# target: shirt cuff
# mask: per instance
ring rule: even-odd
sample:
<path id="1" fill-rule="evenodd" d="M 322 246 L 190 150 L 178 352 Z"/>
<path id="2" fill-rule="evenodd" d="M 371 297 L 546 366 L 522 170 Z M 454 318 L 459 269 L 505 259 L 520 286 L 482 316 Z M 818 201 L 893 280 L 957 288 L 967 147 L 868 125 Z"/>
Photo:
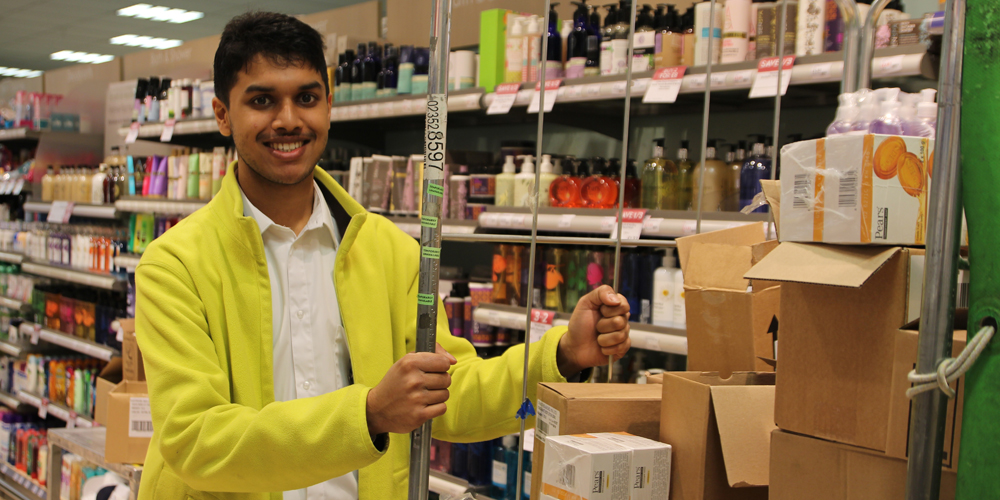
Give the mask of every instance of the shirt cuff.
<path id="1" fill-rule="evenodd" d="M 382 433 L 377 435 L 376 435 L 373 441 L 373 445 L 380 453 L 384 453 L 388 449 L 389 441 L 389 433 Z"/>

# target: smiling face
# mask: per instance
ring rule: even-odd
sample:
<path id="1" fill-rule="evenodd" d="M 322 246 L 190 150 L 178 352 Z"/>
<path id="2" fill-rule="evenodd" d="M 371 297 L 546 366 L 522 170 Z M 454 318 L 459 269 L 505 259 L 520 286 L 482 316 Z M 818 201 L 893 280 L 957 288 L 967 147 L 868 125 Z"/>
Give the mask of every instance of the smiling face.
<path id="1" fill-rule="evenodd" d="M 213 107 L 222 134 L 233 137 L 241 165 L 245 164 L 253 175 L 269 183 L 279 185 L 295 185 L 310 179 L 315 166 L 324 152 L 328 138 L 330 109 L 332 102 L 319 72 L 303 62 L 285 62 L 258 55 L 238 75 L 229 96 L 229 107 L 217 98 L 213 100 Z"/>

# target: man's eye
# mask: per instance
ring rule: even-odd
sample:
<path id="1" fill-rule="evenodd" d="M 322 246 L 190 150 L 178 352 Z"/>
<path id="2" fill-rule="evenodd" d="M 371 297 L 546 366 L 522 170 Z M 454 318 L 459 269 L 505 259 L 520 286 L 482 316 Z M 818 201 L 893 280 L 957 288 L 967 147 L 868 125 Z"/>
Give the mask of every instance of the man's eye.
<path id="1" fill-rule="evenodd" d="M 270 101 L 268 97 L 266 96 L 257 96 L 251 100 L 251 104 L 262 106 L 268 104 Z"/>
<path id="2" fill-rule="evenodd" d="M 303 94 L 301 97 L 302 102 L 307 104 L 311 104 L 317 100 L 316 96 L 312 94 Z"/>

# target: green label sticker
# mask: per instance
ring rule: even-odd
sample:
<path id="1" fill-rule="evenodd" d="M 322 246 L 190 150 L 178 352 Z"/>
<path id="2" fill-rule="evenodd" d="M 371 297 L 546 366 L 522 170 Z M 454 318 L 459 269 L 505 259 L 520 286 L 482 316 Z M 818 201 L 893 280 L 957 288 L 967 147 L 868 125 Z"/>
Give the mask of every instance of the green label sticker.
<path id="1" fill-rule="evenodd" d="M 438 225 L 438 218 L 431 216 L 421 216 L 421 226 L 423 227 L 436 228 Z"/>
<path id="2" fill-rule="evenodd" d="M 435 259 L 440 259 L 441 249 L 432 247 L 422 247 L 422 251 L 421 253 L 422 257 L 426 258 Z"/>
<path id="3" fill-rule="evenodd" d="M 430 183 L 432 184 L 428 184 L 427 191 L 432 195 L 440 197 L 443 197 L 444 191 L 443 186 L 436 184 Z"/>
<path id="4" fill-rule="evenodd" d="M 428 294 L 418 293 L 418 305 L 431 306 L 435 305 L 434 294 Z"/>

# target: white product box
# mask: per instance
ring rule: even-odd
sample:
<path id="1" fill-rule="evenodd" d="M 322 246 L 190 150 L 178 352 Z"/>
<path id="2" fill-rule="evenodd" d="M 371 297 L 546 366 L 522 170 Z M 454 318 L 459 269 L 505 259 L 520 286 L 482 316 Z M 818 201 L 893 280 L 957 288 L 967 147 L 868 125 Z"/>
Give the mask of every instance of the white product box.
<path id="1" fill-rule="evenodd" d="M 615 433 L 597 433 L 593 436 L 613 442 L 631 451 L 630 469 L 631 473 L 630 500 L 646 500 L 665 499 L 669 496 L 672 449 L 670 445 L 623 432 Z"/>
<path id="2" fill-rule="evenodd" d="M 868 134 L 864 135 L 841 135 L 789 144 L 781 149 L 780 239 L 784 241 L 892 245 L 923 245 L 925 240 L 934 140 L 915 137 Z"/>
<path id="3" fill-rule="evenodd" d="M 580 500 L 629 500 L 630 490 L 630 465 L 631 453 L 629 449 L 607 440 L 588 435 L 547 436 L 540 499 L 545 500 L 573 499 Z"/>

